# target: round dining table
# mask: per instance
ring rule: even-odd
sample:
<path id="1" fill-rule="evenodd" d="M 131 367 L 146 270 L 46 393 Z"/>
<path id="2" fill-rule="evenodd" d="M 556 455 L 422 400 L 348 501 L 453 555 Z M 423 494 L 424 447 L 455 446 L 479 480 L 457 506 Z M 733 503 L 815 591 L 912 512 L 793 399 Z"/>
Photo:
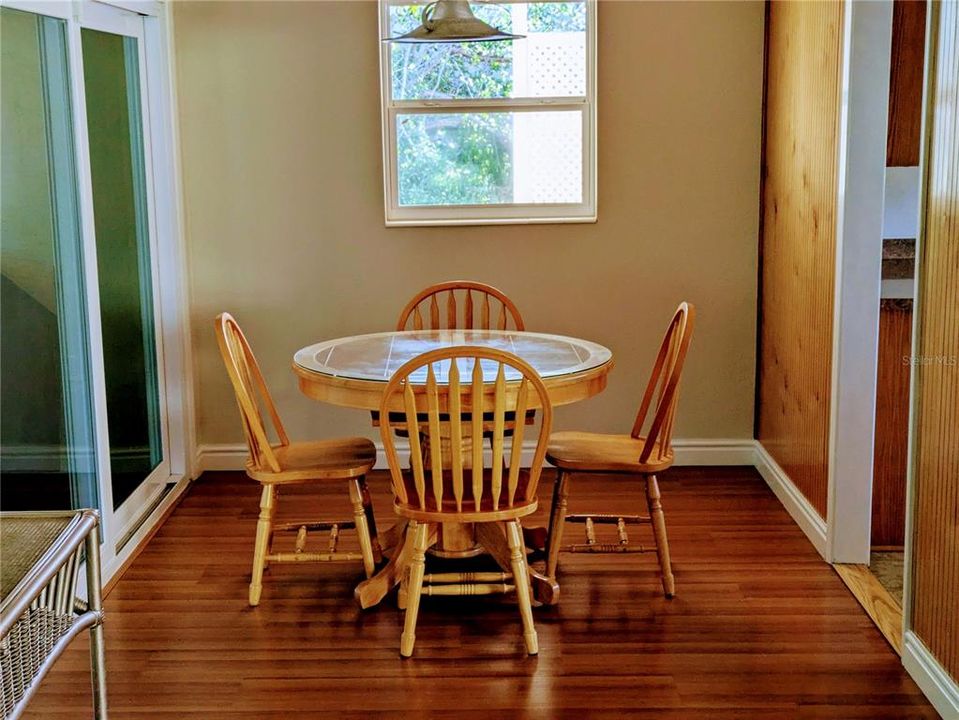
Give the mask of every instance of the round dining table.
<path id="1" fill-rule="evenodd" d="M 552 334 L 503 330 L 453 330 L 443 329 L 384 332 L 332 339 L 305 347 L 294 353 L 293 366 L 302 393 L 310 398 L 335 405 L 371 411 L 376 425 L 386 385 L 393 373 L 406 362 L 428 351 L 456 346 L 475 346 L 502 350 L 515 354 L 530 364 L 542 377 L 553 406 L 568 404 L 590 398 L 605 389 L 613 358 L 611 351 L 601 345 L 582 339 Z M 377 604 L 401 578 L 409 559 L 403 551 L 404 524 L 399 524 L 379 535 L 384 551 L 394 548 L 387 566 L 357 586 L 355 596 L 363 608 Z M 553 604 L 558 596 L 558 585 L 531 569 L 530 576 L 535 598 L 545 604 Z M 487 534 L 481 541 L 484 550 L 509 571 L 509 551 L 504 538 L 502 543 Z M 496 365 L 483 368 L 488 389 L 487 402 L 492 410 Z M 526 531 L 528 546 L 541 548 L 544 538 L 542 528 Z M 437 383 L 447 383 L 445 367 L 435 368 Z M 413 385 L 418 402 L 425 390 L 425 371 L 422 386 Z M 389 411 L 405 412 L 401 397 L 397 395 L 397 405 Z M 538 409 L 530 394 L 530 410 Z"/>

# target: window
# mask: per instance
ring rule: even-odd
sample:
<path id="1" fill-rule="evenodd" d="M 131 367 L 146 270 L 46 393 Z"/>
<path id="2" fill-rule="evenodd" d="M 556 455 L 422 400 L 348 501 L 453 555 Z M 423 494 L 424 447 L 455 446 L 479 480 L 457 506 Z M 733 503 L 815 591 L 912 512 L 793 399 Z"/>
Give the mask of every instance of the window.
<path id="1" fill-rule="evenodd" d="M 543 222 L 588 222 L 596 220 L 595 0 L 546 2 L 471 3 L 476 16 L 505 31 L 526 36 L 521 40 L 461 43 L 381 43 L 381 77 L 386 225 L 472 224 Z M 381 0 L 381 38 L 399 35 L 419 26 L 424 5 L 401 0 Z"/>

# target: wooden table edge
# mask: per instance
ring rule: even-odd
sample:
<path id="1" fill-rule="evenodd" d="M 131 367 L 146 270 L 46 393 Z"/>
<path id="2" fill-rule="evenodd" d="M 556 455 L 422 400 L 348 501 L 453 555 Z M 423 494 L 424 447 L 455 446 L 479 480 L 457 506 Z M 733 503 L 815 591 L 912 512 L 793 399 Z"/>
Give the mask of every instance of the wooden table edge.
<path id="1" fill-rule="evenodd" d="M 363 410 L 379 410 L 387 380 L 369 380 L 330 375 L 305 368 L 293 361 L 290 366 L 297 377 L 299 389 L 306 397 L 337 406 Z M 615 364 L 614 357 L 598 366 L 566 375 L 542 378 L 549 392 L 553 407 L 581 401 L 597 395 L 606 388 L 608 376 Z M 425 386 L 414 385 L 414 393 L 421 395 L 425 390 Z M 403 411 L 402 399 L 398 398 L 394 411 Z M 519 383 L 507 383 L 507 394 L 511 388 L 518 388 Z M 530 409 L 540 409 L 530 396 Z M 490 382 L 488 395 L 492 404 L 493 386 Z"/>

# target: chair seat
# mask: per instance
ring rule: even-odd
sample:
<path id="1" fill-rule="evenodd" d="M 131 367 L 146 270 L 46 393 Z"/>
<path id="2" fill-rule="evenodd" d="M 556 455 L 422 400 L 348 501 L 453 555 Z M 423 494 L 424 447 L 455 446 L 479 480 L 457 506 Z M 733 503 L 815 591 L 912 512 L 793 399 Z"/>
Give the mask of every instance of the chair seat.
<path id="1" fill-rule="evenodd" d="M 293 442 L 285 446 L 274 446 L 274 452 L 282 470 L 277 474 L 266 468 L 255 468 L 248 464 L 247 473 L 251 478 L 267 483 L 287 483 L 320 480 L 348 479 L 362 476 L 368 473 L 376 461 L 376 448 L 369 439 L 357 437 L 314 441 Z"/>
<path id="2" fill-rule="evenodd" d="M 490 490 L 492 483 L 492 470 L 486 467 L 483 472 L 485 491 L 477 510 L 472 490 L 472 470 L 464 467 L 462 511 L 458 511 L 453 491 L 452 472 L 448 470 L 443 471 L 443 501 L 441 507 L 437 507 L 430 491 L 428 495 L 426 507 L 422 508 L 419 504 L 413 474 L 408 471 L 403 471 L 403 481 L 410 503 L 404 504 L 396 499 L 395 510 L 400 515 L 424 522 L 440 522 L 447 520 L 462 522 L 479 522 L 518 518 L 535 512 L 538 505 L 536 499 L 528 502 L 523 499 L 530 479 L 529 470 L 521 469 L 518 475 L 514 506 L 508 508 L 508 470 L 504 469 L 498 509 L 494 509 Z M 426 485 L 431 489 L 431 477 L 426 471 Z"/>
<path id="3" fill-rule="evenodd" d="M 654 448 L 649 461 L 640 464 L 639 459 L 646 441 L 644 437 L 635 438 L 629 435 L 617 435 L 570 431 L 551 434 L 546 455 L 546 460 L 559 469 L 574 471 L 609 473 L 651 473 L 661 471 L 672 465 L 673 459 L 672 449 L 664 458 L 659 459 L 658 443 Z"/>

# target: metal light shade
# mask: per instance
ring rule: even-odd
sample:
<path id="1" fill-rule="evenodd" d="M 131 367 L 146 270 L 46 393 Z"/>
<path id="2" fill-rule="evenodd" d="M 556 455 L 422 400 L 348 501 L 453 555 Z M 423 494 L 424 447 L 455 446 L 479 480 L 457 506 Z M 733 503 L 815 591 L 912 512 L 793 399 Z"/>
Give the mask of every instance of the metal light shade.
<path id="1" fill-rule="evenodd" d="M 467 0 L 438 0 L 428 4 L 424 9 L 422 15 L 422 24 L 410 32 L 403 35 L 385 39 L 391 42 L 414 43 L 453 43 L 479 41 L 491 41 L 521 39 L 526 36 L 505 33 L 474 16 Z"/>

